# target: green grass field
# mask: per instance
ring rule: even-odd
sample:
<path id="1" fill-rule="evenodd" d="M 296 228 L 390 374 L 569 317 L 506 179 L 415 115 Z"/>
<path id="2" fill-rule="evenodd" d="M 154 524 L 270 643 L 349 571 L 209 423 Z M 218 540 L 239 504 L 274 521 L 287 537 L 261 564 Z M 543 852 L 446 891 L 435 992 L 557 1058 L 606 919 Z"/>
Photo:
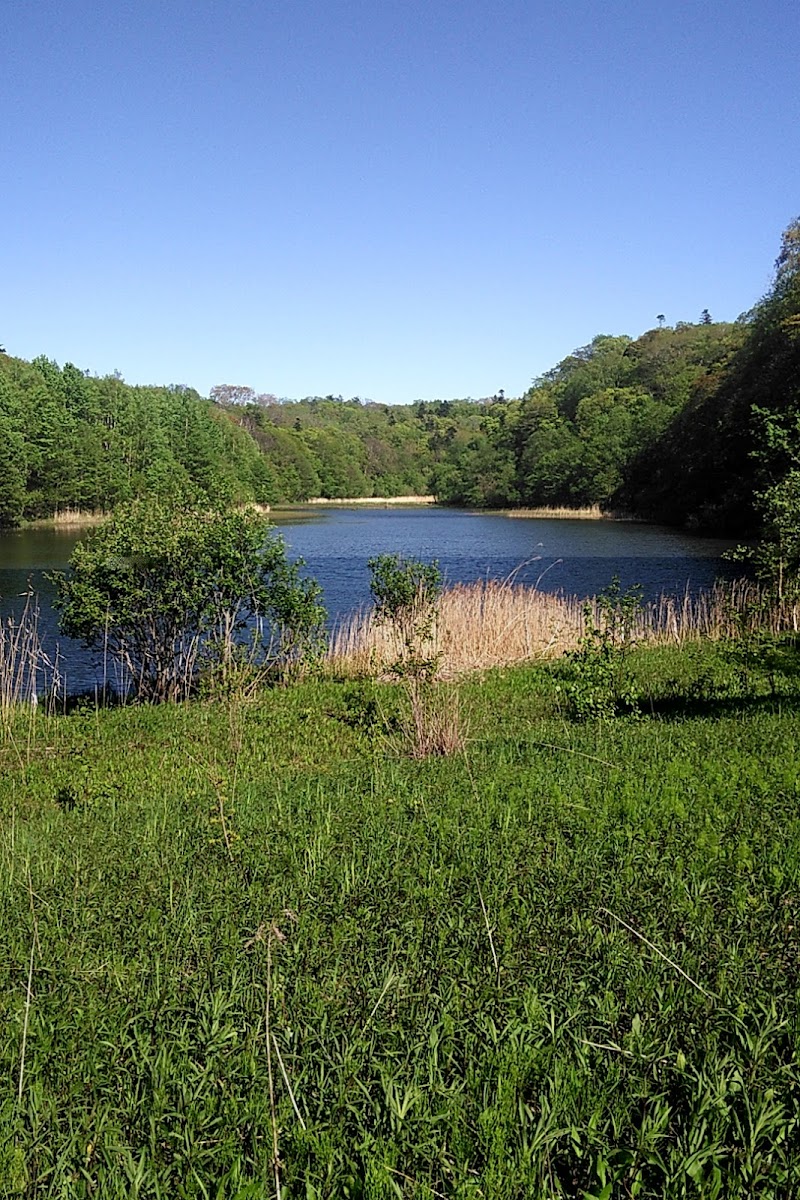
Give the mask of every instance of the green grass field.
<path id="1" fill-rule="evenodd" d="M 0 1195 L 42 1198 L 298 1198 L 593 1197 L 787 1198 L 800 1196 L 800 689 L 789 665 L 776 680 L 746 675 L 711 646 L 636 653 L 642 715 L 577 724 L 564 713 L 562 667 L 542 666 L 496 672 L 458 684 L 466 748 L 452 757 L 414 761 L 397 750 L 400 689 L 366 682 L 308 682 L 239 702 L 17 716 L 0 742 L 0 1039 L 4 1085 L 0 1102 Z"/>

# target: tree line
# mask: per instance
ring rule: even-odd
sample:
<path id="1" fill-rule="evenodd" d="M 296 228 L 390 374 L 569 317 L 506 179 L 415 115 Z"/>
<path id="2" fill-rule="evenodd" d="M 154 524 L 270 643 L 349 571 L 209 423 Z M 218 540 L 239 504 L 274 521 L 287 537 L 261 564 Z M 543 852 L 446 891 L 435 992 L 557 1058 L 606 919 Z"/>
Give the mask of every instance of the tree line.
<path id="1" fill-rule="evenodd" d="M 655 520 L 718 532 L 747 531 L 776 518 L 767 494 L 779 484 L 790 490 L 800 463 L 800 220 L 785 231 L 770 292 L 736 322 L 716 323 L 705 309 L 696 322 L 659 323 L 640 337 L 599 334 L 537 379 L 522 397 L 421 401 L 404 407 L 330 396 L 283 402 L 245 387 L 219 385 L 207 400 L 185 387 L 132 387 L 116 376 L 98 378 L 41 357 L 30 363 L 0 353 L 0 521 L 7 524 L 69 506 L 108 509 L 141 495 L 167 496 L 178 489 L 219 499 L 298 503 L 315 496 L 338 498 L 433 493 L 441 502 L 482 507 L 597 504 Z"/>
<path id="2" fill-rule="evenodd" d="M 268 464 L 251 439 L 237 425 L 191 389 L 183 387 L 133 387 L 116 376 L 93 377 L 69 363 L 62 367 L 43 356 L 29 362 L 4 354 L 0 356 L 0 524 L 12 525 L 72 508 L 106 511 L 144 495 L 167 499 L 193 495 L 222 501 L 267 500 L 272 490 Z"/>

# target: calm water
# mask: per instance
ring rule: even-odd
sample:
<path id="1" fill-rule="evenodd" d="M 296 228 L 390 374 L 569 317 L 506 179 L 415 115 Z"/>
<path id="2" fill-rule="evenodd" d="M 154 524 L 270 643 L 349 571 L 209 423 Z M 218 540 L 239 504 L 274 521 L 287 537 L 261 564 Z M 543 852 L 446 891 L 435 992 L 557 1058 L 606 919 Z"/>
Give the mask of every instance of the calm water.
<path id="1" fill-rule="evenodd" d="M 692 537 L 674 530 L 637 523 L 596 521 L 527 519 L 449 509 L 399 508 L 312 509 L 290 514 L 273 514 L 293 558 L 300 555 L 323 587 L 329 613 L 333 617 L 350 612 L 369 601 L 368 559 L 382 552 L 395 552 L 424 559 L 437 559 L 448 582 L 466 582 L 485 577 L 503 579 L 514 573 L 519 582 L 538 585 L 544 590 L 584 596 L 600 591 L 618 574 L 623 587 L 641 583 L 645 598 L 701 590 L 732 571 L 720 558 L 730 542 Z M 41 608 L 40 627 L 49 651 L 54 652 L 58 631 L 52 607 L 53 589 L 44 574 L 65 567 L 79 533 L 50 530 L 0 531 L 0 616 L 18 611 L 29 580 L 38 594 Z M 93 689 L 101 673 L 89 653 L 63 638 L 60 647 L 61 665 L 70 691 Z"/>

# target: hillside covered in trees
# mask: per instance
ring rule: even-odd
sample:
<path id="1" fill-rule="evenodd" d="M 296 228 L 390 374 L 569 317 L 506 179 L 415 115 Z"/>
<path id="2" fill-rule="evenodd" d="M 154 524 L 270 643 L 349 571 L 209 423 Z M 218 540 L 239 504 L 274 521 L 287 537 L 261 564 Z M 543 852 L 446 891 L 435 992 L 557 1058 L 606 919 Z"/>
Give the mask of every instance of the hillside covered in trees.
<path id="1" fill-rule="evenodd" d="M 0 353 L 0 523 L 11 524 L 68 507 L 107 509 L 142 493 L 168 495 L 177 492 L 273 503 L 378 495 L 433 494 L 443 503 L 485 507 L 596 504 L 652 519 L 711 531 L 744 532 L 766 518 L 765 495 L 800 467 L 800 222 L 793 222 L 784 235 L 771 291 L 735 323 L 716 323 L 705 310 L 698 321 L 654 328 L 639 337 L 599 335 L 537 379 L 523 397 L 431 401 L 400 407 L 332 396 L 289 401 L 258 395 L 249 387 L 218 386 L 207 401 L 187 387 L 131 387 L 116 376 L 98 378 L 41 357 L 30 363 Z"/>
<path id="2" fill-rule="evenodd" d="M 231 420 L 191 389 L 176 387 L 131 387 L 115 376 L 91 377 L 69 363 L 62 367 L 42 356 L 29 363 L 0 353 L 0 524 L 14 525 L 24 518 L 46 517 L 62 509 L 108 510 L 140 495 L 168 496 L 205 494 L 220 499 L 261 501 L 269 498 L 271 482 L 268 466 L 251 439 Z"/>
<path id="3" fill-rule="evenodd" d="M 435 493 L 440 502 L 485 507 L 597 504 L 651 519 L 710 531 L 743 532 L 754 528 L 763 512 L 761 497 L 800 460 L 800 223 L 794 222 L 785 232 L 771 291 L 735 323 L 716 323 L 705 310 L 697 322 L 655 327 L 639 337 L 599 335 L 537 379 L 523 397 L 423 402 L 401 409 L 328 397 L 281 403 L 243 389 L 217 388 L 218 402 L 256 439 L 271 465 L 279 496 L 300 500 L 312 493 L 330 497 L 411 492 Z"/>

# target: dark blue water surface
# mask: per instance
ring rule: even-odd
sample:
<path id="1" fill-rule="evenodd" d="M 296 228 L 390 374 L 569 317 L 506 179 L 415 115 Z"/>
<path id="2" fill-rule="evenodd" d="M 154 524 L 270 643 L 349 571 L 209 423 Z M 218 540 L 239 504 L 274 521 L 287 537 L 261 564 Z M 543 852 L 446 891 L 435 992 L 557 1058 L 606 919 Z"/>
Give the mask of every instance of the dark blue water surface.
<path id="1" fill-rule="evenodd" d="M 730 543 L 640 523 L 593 520 L 519 518 L 461 510 L 426 507 L 309 508 L 273 515 L 292 557 L 304 557 L 307 571 L 321 583 L 331 619 L 348 614 L 369 602 L 368 558 L 385 552 L 426 559 L 437 559 L 447 582 L 468 582 L 483 578 L 504 579 L 512 575 L 517 582 L 584 597 L 604 589 L 617 574 L 623 588 L 640 583 L 646 600 L 663 593 L 677 595 L 710 587 L 718 577 L 729 577 L 733 571 L 720 557 Z M 0 532 L 0 617 L 19 612 L 29 580 L 39 598 L 41 633 L 51 656 L 58 640 L 52 588 L 45 573 L 64 568 L 80 533 L 38 529 Z M 60 663 L 69 691 L 92 690 L 102 676 L 102 668 L 77 644 L 60 638 Z"/>

